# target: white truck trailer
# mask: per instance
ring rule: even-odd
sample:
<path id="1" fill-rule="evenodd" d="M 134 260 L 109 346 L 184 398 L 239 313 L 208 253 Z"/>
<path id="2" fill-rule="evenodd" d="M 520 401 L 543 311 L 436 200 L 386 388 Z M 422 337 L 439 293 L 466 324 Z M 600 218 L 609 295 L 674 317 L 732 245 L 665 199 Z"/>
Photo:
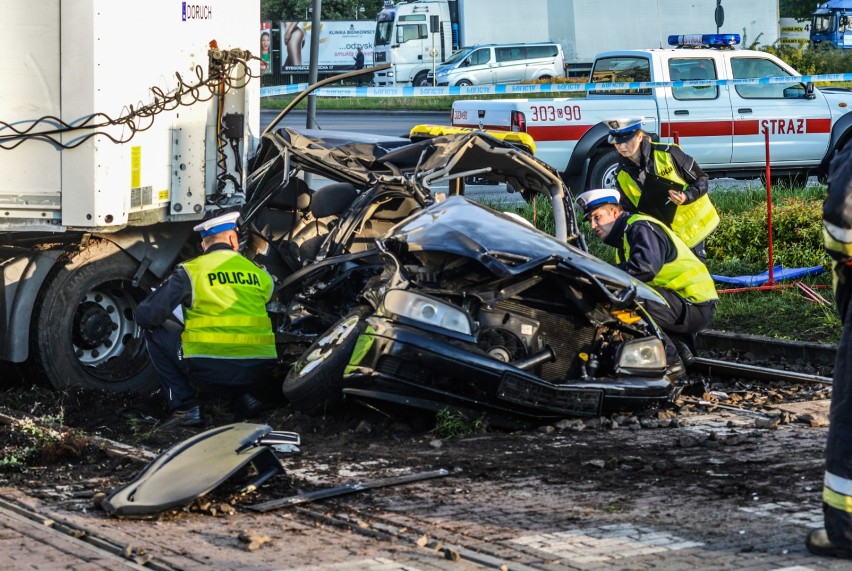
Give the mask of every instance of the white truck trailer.
<path id="1" fill-rule="evenodd" d="M 427 85 L 427 72 L 445 60 L 460 47 L 492 43 L 539 42 L 550 41 L 562 44 L 569 75 L 587 75 L 596 54 L 602 51 L 666 47 L 667 36 L 677 34 L 703 34 L 716 28 L 717 0 L 633 0 L 559 0 L 416 0 L 393 5 L 390 1 L 377 17 L 374 59 L 375 64 L 393 63 L 393 68 L 373 75 L 376 86 L 401 85 Z M 753 0 L 726 4 L 722 10 L 726 30 L 743 35 L 745 43 L 773 44 L 779 37 L 779 0 Z"/>
<path id="2" fill-rule="evenodd" d="M 207 210 L 241 202 L 247 160 L 259 128 L 259 81 L 248 78 L 258 75 L 258 62 L 242 51 L 257 45 L 258 0 L 202 0 L 198 3 L 152 0 L 131 10 L 126 3 L 109 0 L 43 0 L 38 7 L 16 0 L 0 0 L 0 49 L 8 55 L 0 64 L 0 234 L 0 265 L 4 277 L 0 289 L 0 360 L 27 364 L 57 387 L 75 385 L 118 390 L 151 386 L 156 379 L 134 318 L 136 304 L 172 267 L 191 234 L 191 229 Z"/>

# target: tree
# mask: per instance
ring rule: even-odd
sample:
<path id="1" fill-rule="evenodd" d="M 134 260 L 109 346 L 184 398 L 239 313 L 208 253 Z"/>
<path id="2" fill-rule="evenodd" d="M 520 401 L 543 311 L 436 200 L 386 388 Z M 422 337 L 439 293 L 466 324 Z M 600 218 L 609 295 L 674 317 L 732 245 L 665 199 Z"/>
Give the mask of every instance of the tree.
<path id="1" fill-rule="evenodd" d="M 801 19 L 810 19 L 810 18 L 818 3 L 817 1 L 804 0 L 779 0 L 779 11 L 780 17 L 785 17 Z"/>

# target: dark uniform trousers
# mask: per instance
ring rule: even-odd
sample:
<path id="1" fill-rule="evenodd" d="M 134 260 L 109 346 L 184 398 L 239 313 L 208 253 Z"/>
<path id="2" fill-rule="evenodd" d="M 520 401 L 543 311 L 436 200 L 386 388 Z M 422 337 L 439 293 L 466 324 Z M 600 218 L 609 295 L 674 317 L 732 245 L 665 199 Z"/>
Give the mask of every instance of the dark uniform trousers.
<path id="1" fill-rule="evenodd" d="M 151 360 L 159 376 L 171 410 L 184 409 L 197 403 L 197 389 L 192 385 L 197 385 L 212 393 L 235 396 L 246 392 L 269 380 L 276 363 L 276 359 L 247 359 L 194 357 L 187 359 L 183 357 L 180 326 L 169 324 L 164 326 L 154 327 L 145 331 L 145 336 Z"/>
<path id="2" fill-rule="evenodd" d="M 830 417 L 826 454 L 826 472 L 844 479 L 852 481 L 852 305 L 849 301 L 852 287 L 852 266 L 841 267 L 846 279 L 837 284 L 837 297 L 843 325 L 833 377 Z M 823 503 L 825 525 L 829 538 L 835 547 L 852 551 L 852 513 L 844 511 Z"/>
<path id="3" fill-rule="evenodd" d="M 654 301 L 645 302 L 645 308 L 657 324 L 670 339 L 684 341 L 693 353 L 695 353 L 696 331 L 702 331 L 708 327 L 715 313 L 715 302 L 709 302 L 696 304 L 685 299 L 673 291 L 662 288 L 653 288 L 668 302 L 668 306 Z M 673 359 L 676 354 L 674 346 L 669 341 L 666 345 L 666 354 L 668 359 Z"/>

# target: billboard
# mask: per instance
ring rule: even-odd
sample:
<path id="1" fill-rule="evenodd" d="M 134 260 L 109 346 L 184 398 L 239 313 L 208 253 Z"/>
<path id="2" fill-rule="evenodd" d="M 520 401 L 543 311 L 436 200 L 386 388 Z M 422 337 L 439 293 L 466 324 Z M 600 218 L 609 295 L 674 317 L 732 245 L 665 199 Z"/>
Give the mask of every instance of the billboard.
<path id="1" fill-rule="evenodd" d="M 341 72 L 355 69 L 355 58 L 358 46 L 362 48 L 367 66 L 371 64 L 373 57 L 373 43 L 375 31 L 375 22 L 371 20 L 354 20 L 350 21 L 321 21 L 319 32 L 319 48 L 317 70 Z M 282 57 L 281 72 L 307 72 L 309 68 L 311 35 L 313 34 L 312 24 L 308 21 L 282 21 L 280 23 L 281 51 Z"/>
<path id="2" fill-rule="evenodd" d="M 260 31 L 260 57 L 261 61 L 260 66 L 260 73 L 264 75 L 272 73 L 271 26 L 271 21 L 262 21 Z"/>

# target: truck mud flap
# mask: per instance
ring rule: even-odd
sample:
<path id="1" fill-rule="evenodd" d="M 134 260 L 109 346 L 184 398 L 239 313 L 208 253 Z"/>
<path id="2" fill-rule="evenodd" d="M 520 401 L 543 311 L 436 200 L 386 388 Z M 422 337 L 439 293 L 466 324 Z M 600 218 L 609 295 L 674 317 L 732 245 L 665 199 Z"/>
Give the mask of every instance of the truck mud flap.
<path id="1" fill-rule="evenodd" d="M 183 506 L 213 490 L 250 463 L 258 474 L 245 489 L 253 489 L 271 477 L 285 471 L 271 447 L 283 446 L 292 451 L 301 443 L 297 433 L 271 431 L 271 427 L 257 424 L 237 423 L 208 430 L 176 444 L 169 448 L 144 469 L 128 484 L 113 491 L 102 501 L 101 506 L 108 514 L 118 517 L 137 518 L 151 517 L 174 507 Z"/>

